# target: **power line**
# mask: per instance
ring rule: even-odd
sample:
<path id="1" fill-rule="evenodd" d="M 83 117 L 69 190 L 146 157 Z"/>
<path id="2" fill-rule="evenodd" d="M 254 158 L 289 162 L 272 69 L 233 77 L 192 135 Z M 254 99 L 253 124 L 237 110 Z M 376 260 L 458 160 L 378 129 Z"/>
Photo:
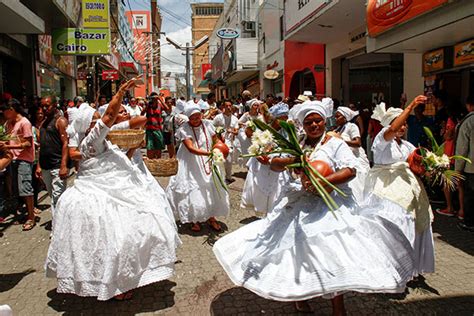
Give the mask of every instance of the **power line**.
<path id="1" fill-rule="evenodd" d="M 122 41 L 128 53 L 134 61 L 138 64 L 138 63 L 134 56 L 131 52 L 129 48 L 128 47 L 127 42 L 124 38 L 120 30 L 120 28 L 113 14 L 111 14 L 112 19 L 116 26 L 118 34 L 119 34 Z"/>

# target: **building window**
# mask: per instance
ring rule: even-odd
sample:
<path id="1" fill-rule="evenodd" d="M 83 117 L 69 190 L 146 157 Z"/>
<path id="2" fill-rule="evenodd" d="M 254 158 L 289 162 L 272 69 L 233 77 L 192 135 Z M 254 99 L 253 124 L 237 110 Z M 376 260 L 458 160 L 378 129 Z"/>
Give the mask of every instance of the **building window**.
<path id="1" fill-rule="evenodd" d="M 204 16 L 219 15 L 221 14 L 223 9 L 220 7 L 197 7 L 195 11 L 195 14 L 199 16 Z"/>

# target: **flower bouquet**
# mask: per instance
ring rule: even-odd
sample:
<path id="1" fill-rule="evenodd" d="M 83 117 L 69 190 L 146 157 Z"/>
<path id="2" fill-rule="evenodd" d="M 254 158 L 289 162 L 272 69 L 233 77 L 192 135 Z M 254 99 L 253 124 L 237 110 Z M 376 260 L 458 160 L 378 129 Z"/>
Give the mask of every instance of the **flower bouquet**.
<path id="1" fill-rule="evenodd" d="M 224 165 L 226 159 L 225 158 L 223 153 L 217 148 L 213 148 L 210 155 L 209 156 L 208 163 L 211 169 L 212 177 L 214 184 L 218 190 L 219 193 L 219 186 L 223 188 L 227 193 L 228 190 L 227 186 L 225 183 L 224 179 L 221 174 L 221 170 Z"/>
<path id="2" fill-rule="evenodd" d="M 450 161 L 459 159 L 471 163 L 471 160 L 462 156 L 456 155 L 449 157 L 444 152 L 444 143 L 441 145 L 438 144 L 429 128 L 424 127 L 424 130 L 431 143 L 432 151 L 422 147 L 417 148 L 409 157 L 408 161 L 411 170 L 417 175 L 425 177 L 432 186 L 439 184 L 448 189 L 454 191 L 458 185 L 459 181 L 464 179 L 464 176 L 457 171 L 450 169 Z"/>
<path id="3" fill-rule="evenodd" d="M 242 157 L 252 157 L 265 156 L 271 154 L 279 154 L 284 153 L 296 158 L 296 162 L 286 167 L 301 170 L 311 182 L 317 192 L 321 197 L 335 217 L 334 211 L 339 207 L 325 187 L 326 186 L 337 192 L 342 196 L 348 196 L 324 177 L 329 173 L 322 174 L 319 172 L 325 169 L 318 166 L 319 161 L 310 161 L 309 158 L 311 151 L 302 148 L 298 140 L 295 125 L 280 120 L 280 126 L 289 136 L 287 139 L 270 126 L 257 119 L 252 121 L 258 129 L 252 136 L 252 144 L 249 148 L 249 154 Z"/>

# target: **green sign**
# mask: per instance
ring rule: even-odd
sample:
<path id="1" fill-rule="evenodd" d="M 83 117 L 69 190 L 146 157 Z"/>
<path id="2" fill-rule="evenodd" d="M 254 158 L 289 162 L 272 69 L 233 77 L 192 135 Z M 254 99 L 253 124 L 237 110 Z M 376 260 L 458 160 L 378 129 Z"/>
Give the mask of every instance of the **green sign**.
<path id="1" fill-rule="evenodd" d="M 53 54 L 58 55 L 97 55 L 110 54 L 110 33 L 109 29 L 87 29 L 65 28 L 63 29 L 57 29 L 52 31 L 53 41 Z"/>
<path id="2" fill-rule="evenodd" d="M 83 28 L 109 28 L 109 0 L 82 0 L 82 6 Z"/>

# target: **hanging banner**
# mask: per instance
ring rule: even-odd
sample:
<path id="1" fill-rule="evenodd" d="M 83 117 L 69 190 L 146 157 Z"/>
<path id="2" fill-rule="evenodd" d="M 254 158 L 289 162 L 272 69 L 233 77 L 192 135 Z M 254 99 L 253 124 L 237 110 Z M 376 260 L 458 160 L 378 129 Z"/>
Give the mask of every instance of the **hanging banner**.
<path id="1" fill-rule="evenodd" d="M 82 10 L 83 28 L 109 28 L 110 19 L 109 14 L 109 0 L 82 0 Z"/>
<path id="2" fill-rule="evenodd" d="M 110 54 L 110 34 L 109 29 L 86 29 L 66 28 L 64 29 L 57 29 L 52 31 L 53 41 L 53 54 L 58 55 L 99 55 Z"/>
<path id="3" fill-rule="evenodd" d="M 381 33 L 386 31 L 400 24 L 408 21 L 418 16 L 428 12 L 449 2 L 447 0 L 368 0 L 366 17 L 369 36 L 374 37 Z"/>

